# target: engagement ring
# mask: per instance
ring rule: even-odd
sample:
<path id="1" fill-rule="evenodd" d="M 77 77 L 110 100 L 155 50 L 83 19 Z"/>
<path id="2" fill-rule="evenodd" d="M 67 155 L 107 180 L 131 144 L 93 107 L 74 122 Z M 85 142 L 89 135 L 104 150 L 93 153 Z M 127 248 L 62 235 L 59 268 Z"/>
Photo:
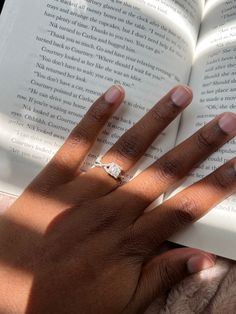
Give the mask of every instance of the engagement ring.
<path id="1" fill-rule="evenodd" d="M 102 161 L 102 157 L 104 156 L 101 156 L 96 159 L 96 160 L 93 167 L 100 167 L 104 169 L 109 175 L 116 179 L 122 179 L 122 177 L 121 175 L 123 171 L 121 167 L 115 163 L 114 162 L 108 163 L 103 163 Z"/>

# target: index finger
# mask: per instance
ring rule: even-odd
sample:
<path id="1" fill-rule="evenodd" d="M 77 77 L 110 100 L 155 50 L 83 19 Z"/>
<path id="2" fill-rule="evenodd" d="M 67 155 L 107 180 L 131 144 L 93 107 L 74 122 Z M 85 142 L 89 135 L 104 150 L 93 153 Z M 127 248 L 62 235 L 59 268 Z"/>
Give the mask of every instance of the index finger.
<path id="1" fill-rule="evenodd" d="M 73 130 L 65 142 L 53 158 L 34 181 L 38 185 L 42 179 L 43 181 L 43 186 L 49 189 L 54 186 L 70 181 L 75 175 L 95 141 L 98 135 L 108 120 L 114 113 L 123 100 L 125 92 L 121 86 L 114 85 L 104 94 L 96 100 L 77 126 Z"/>

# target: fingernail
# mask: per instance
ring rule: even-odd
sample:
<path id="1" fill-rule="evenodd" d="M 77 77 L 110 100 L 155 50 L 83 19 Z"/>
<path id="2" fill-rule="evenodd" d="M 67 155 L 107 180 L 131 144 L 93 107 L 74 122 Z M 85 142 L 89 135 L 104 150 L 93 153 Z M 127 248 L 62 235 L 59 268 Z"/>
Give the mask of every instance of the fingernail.
<path id="1" fill-rule="evenodd" d="M 205 255 L 201 254 L 203 255 L 196 255 L 190 258 L 187 263 L 187 267 L 190 274 L 193 274 L 201 271 L 205 269 L 213 267 L 215 264 L 215 259 L 212 255 L 212 259 L 210 256 Z"/>
<path id="2" fill-rule="evenodd" d="M 105 101 L 112 104 L 113 103 L 114 103 L 120 100 L 123 95 L 124 91 L 123 91 L 122 87 L 118 86 L 119 85 L 115 85 L 108 89 L 109 90 L 105 93 L 104 98 L 105 96 Z"/>
<path id="3" fill-rule="evenodd" d="M 220 118 L 219 122 L 219 126 L 222 130 L 224 132 L 228 134 L 232 133 L 232 132 L 236 131 L 236 115 L 232 113 L 226 113 Z"/>
<path id="4" fill-rule="evenodd" d="M 171 96 L 171 99 L 176 106 L 181 107 L 185 107 L 189 104 L 192 99 L 192 93 L 190 89 L 186 86 L 187 87 L 181 86 L 177 88 Z"/>

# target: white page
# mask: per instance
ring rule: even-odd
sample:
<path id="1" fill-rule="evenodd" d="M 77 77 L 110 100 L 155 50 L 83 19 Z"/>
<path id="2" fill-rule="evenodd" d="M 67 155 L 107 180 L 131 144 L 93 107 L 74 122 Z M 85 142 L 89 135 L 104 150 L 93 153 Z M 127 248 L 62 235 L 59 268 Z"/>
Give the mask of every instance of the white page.
<path id="1" fill-rule="evenodd" d="M 183 115 L 182 126 L 179 133 L 178 142 L 182 141 L 199 128 L 219 114 L 226 111 L 236 112 L 236 0 L 229 1 L 213 0 L 208 0 L 206 4 L 200 37 L 197 45 L 193 70 L 190 83 L 194 90 L 195 95 L 193 103 L 191 107 L 187 109 Z M 178 234 L 173 240 L 185 245 L 197 247 L 229 258 L 236 259 L 236 251 L 234 250 L 236 239 L 236 195 L 234 195 L 213 209 L 199 221 L 185 231 Z M 193 172 L 188 180 L 184 183 L 183 187 L 188 185 L 197 180 L 210 173 L 228 160 L 236 156 L 236 140 L 234 139 L 211 156 Z"/>
<path id="2" fill-rule="evenodd" d="M 18 0 L 14 5 L 15 14 L 10 23 L 11 6 L 6 6 L 3 12 L 1 28 L 1 41 L 5 41 L 4 48 L 0 52 L 0 84 L 1 106 L 0 121 L 1 125 L 0 146 L 1 161 L 0 182 L 0 191 L 18 195 L 53 155 L 93 101 L 112 84 L 119 83 L 125 87 L 127 94 L 125 103 L 103 132 L 109 135 L 104 142 L 103 134 L 99 139 L 92 156 L 97 152 L 104 152 L 125 130 L 131 126 L 165 93 L 174 85 L 188 81 L 192 59 L 202 13 L 203 1 L 184 1 L 180 4 L 176 1 L 109 1 L 75 0 L 71 1 L 55 0 Z M 176 120 L 165 133 L 169 138 L 164 140 L 162 136 L 150 149 L 141 163 L 145 167 L 174 145 L 178 121 Z M 11 22 L 6 39 L 2 30 L 8 26 Z"/>

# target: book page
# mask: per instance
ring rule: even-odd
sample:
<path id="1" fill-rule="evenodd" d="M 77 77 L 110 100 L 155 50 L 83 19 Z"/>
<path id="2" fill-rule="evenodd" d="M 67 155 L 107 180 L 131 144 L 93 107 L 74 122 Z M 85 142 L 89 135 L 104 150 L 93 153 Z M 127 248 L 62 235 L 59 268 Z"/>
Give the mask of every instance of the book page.
<path id="1" fill-rule="evenodd" d="M 1 126 L 0 143 L 1 164 L 0 169 L 0 191 L 18 195 L 55 153 L 71 130 L 83 116 L 92 102 L 112 84 L 121 84 L 126 90 L 126 100 L 115 116 L 107 124 L 90 155 L 86 166 L 89 167 L 97 154 L 102 154 L 130 127 L 153 106 L 155 102 L 173 86 L 180 83 L 187 83 L 190 71 L 203 8 L 203 0 L 170 1 L 132 0 L 127 1 L 111 0 L 20 0 L 14 3 L 15 16 L 9 19 L 11 6 L 5 6 L 0 25 L 4 29 L 8 29 L 8 37 L 1 31 L 1 42 L 5 42 L 0 48 L 0 85 L 1 105 L 0 122 Z M 141 162 L 144 168 L 173 146 L 175 141 L 178 121 L 176 120 L 151 147 Z M 9 22 L 12 26 L 7 28 Z"/>
<path id="2" fill-rule="evenodd" d="M 217 115 L 223 112 L 229 111 L 236 112 L 236 0 L 227 1 L 215 0 L 208 0 L 206 3 L 203 20 L 201 28 L 201 32 L 196 50 L 194 64 L 190 82 L 195 94 L 193 103 L 182 116 L 182 121 L 178 138 L 178 142 L 183 140 Z M 236 195 L 234 195 L 213 209 L 203 218 L 185 232 L 181 233 L 176 237 L 173 240 L 186 245 L 195 246 L 229 258 L 236 259 L 236 253 L 234 249 L 236 236 Z M 183 187 L 188 185 L 202 178 L 216 169 L 228 160 L 236 156 L 236 140 L 234 139 L 210 157 L 194 171 L 190 175 L 189 179 L 184 183 Z"/>

